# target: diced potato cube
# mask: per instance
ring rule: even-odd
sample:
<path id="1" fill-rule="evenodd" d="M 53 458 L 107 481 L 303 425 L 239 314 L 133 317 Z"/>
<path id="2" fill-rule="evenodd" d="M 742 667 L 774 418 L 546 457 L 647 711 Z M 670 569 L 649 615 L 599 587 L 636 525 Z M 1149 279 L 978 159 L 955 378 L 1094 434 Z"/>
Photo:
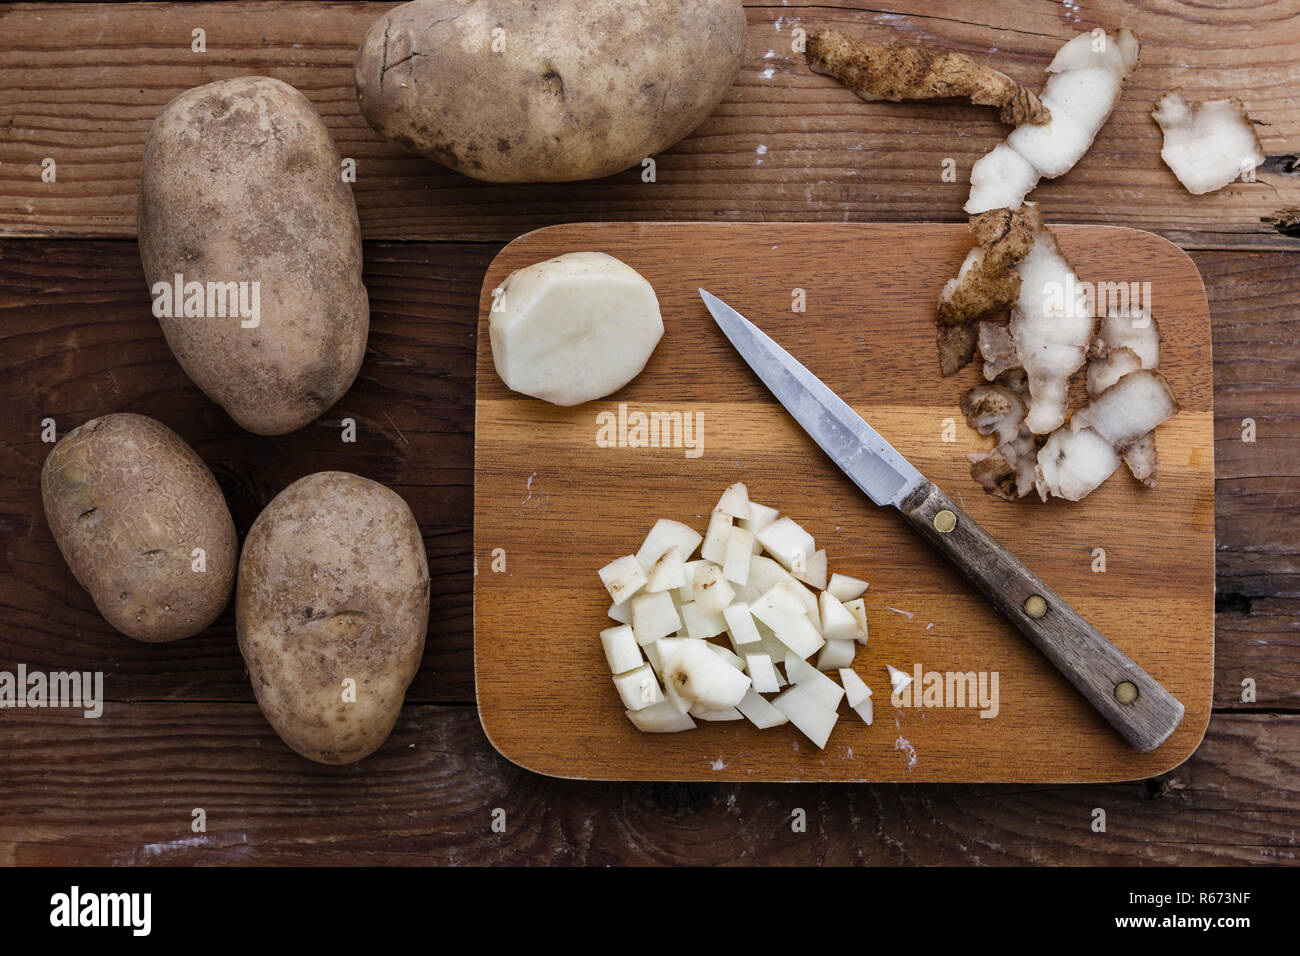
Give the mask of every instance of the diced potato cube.
<path id="1" fill-rule="evenodd" d="M 692 588 L 694 597 L 700 613 L 706 617 L 721 613 L 723 609 L 730 605 L 735 595 L 733 589 L 724 577 L 722 568 L 715 564 L 706 563 L 696 569 Z"/>
<path id="2" fill-rule="evenodd" d="M 600 637 L 611 673 L 618 674 L 633 670 L 643 663 L 642 653 L 636 641 L 632 627 L 624 624 L 600 631 Z"/>
<path id="3" fill-rule="evenodd" d="M 644 570 L 632 554 L 616 559 L 600 569 L 598 573 L 612 600 L 617 604 L 625 601 L 640 590 L 648 581 Z"/>
<path id="4" fill-rule="evenodd" d="M 612 678 L 627 710 L 637 711 L 663 701 L 664 697 L 657 680 L 649 664 L 642 665 L 626 673 L 616 675 Z"/>
<path id="5" fill-rule="evenodd" d="M 640 595 L 632 599 L 632 626 L 638 642 L 642 646 L 673 634 L 683 625 L 672 598 L 668 592 L 657 593 Z"/>

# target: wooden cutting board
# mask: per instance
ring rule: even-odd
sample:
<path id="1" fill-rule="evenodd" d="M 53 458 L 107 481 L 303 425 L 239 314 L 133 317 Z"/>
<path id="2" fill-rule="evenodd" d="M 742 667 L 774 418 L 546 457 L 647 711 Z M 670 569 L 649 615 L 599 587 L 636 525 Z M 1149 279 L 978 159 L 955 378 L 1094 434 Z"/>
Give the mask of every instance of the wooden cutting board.
<path id="1" fill-rule="evenodd" d="M 1162 336 L 1162 365 L 1183 410 L 1158 430 L 1159 484 L 1146 490 L 1122 469 L 1083 502 L 998 501 L 969 477 L 967 455 L 990 443 L 965 425 L 957 401 L 981 376 L 974 365 L 948 380 L 938 375 L 933 318 L 938 293 L 973 243 L 965 226 L 934 224 L 604 224 L 557 225 L 521 236 L 496 256 L 483 283 L 478 344 L 475 505 L 475 652 L 478 705 L 485 732 L 504 757 L 541 774 L 584 779 L 827 781 L 1114 781 L 1155 775 L 1181 763 L 1201 741 L 1211 710 L 1214 612 L 1214 479 L 1210 325 L 1202 282 L 1192 260 L 1165 239 L 1129 228 L 1056 226 L 1060 247 L 1084 281 L 1148 282 Z M 828 550 L 831 568 L 866 580 L 870 641 L 853 663 L 874 692 L 875 723 L 868 727 L 846 706 L 823 752 L 789 726 L 759 732 L 746 722 L 710 723 L 677 735 L 642 735 L 625 718 L 598 642 L 609 600 L 595 572 L 613 558 L 634 552 L 657 517 L 683 520 L 701 531 L 723 488 L 741 479 L 754 499 L 795 517 Z M 896 511 L 876 508 L 838 471 L 769 394 L 713 324 L 695 290 L 703 285 L 768 332 L 876 427 L 879 432 L 1187 706 L 1176 734 L 1151 754 L 1133 752 L 1050 665 L 911 531 Z M 601 250 L 630 264 L 654 285 L 662 310 L 666 334 L 642 374 L 617 394 L 574 408 L 559 408 L 508 391 L 495 373 L 487 328 L 492 291 L 510 271 L 563 252 Z M 886 665 L 921 672 L 997 674 L 997 708 L 891 705 Z M 623 413 L 680 412 L 703 425 L 701 447 L 613 447 L 600 429 Z"/>

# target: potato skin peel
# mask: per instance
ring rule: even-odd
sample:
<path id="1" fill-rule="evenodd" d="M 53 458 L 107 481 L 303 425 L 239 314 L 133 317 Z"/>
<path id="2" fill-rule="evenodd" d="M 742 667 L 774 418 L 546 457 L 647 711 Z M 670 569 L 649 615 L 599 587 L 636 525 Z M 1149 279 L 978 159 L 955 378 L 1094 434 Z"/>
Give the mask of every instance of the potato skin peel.
<path id="1" fill-rule="evenodd" d="M 937 316 L 937 341 L 942 376 L 947 377 L 965 367 L 973 359 L 978 343 L 978 334 L 975 321 L 992 313 L 1009 309 L 1017 302 L 1022 280 L 1013 267 L 1029 253 L 1034 241 L 1035 221 L 1018 211 L 999 209 L 969 217 L 969 224 L 977 242 L 975 258 L 959 277 L 949 281 L 940 294 Z"/>
<path id="2" fill-rule="evenodd" d="M 1256 130 L 1241 100 L 1235 97 L 1198 103 L 1188 101 L 1179 87 L 1164 94 L 1151 114 L 1164 135 L 1160 157 L 1192 195 L 1201 195 L 1222 189 L 1264 162 L 1265 154 Z"/>
<path id="3" fill-rule="evenodd" d="M 555 0 L 532 4 L 508 0 L 415 0 L 389 11 L 373 25 L 360 45 L 355 65 L 356 90 L 362 114 L 379 134 L 467 176 L 493 182 L 555 182 L 591 179 L 614 174 L 672 146 L 703 122 L 725 95 L 741 68 L 748 28 L 741 0 L 642 0 L 636 4 L 609 0 Z"/>
<path id="4" fill-rule="evenodd" d="M 422 535 L 410 509 L 400 496 L 376 482 L 346 472 L 320 472 L 294 482 L 269 503 L 250 528 L 240 560 L 236 602 L 237 639 L 261 710 L 287 745 L 307 758 L 326 764 L 351 764 L 374 752 L 389 735 L 422 658 L 429 610 L 429 577 Z M 344 700 L 345 679 L 355 680 L 355 701 Z"/>
<path id="5" fill-rule="evenodd" d="M 1036 94 L 1004 74 L 957 52 L 898 42 L 877 44 L 856 40 L 834 30 L 822 29 L 809 35 L 805 51 L 807 62 L 814 71 L 832 76 L 865 100 L 905 101 L 959 98 L 969 99 L 973 104 L 998 106 L 1002 120 L 1012 125 L 1024 123 L 1040 124 L 1050 121 L 1050 114 Z"/>
<path id="6" fill-rule="evenodd" d="M 178 95 L 157 116 L 146 143 L 139 199 L 139 245 L 147 281 L 172 283 L 177 272 L 188 282 L 259 282 L 260 325 L 244 329 L 238 317 L 159 317 L 162 333 L 188 376 L 242 427 L 257 434 L 283 434 L 305 426 L 333 405 L 351 385 L 363 360 L 369 324 L 369 304 L 362 278 L 362 249 L 357 211 L 348 185 L 342 181 L 339 155 L 322 120 L 305 97 L 287 84 L 267 77 L 247 76 L 208 84 Z"/>
<path id="7" fill-rule="evenodd" d="M 1159 358 L 1159 330 L 1152 316 L 1139 325 L 1136 317 L 1115 311 L 1098 324 L 1093 309 L 1079 316 L 1047 309 L 1045 297 L 1035 292 L 1044 277 L 1072 273 L 1035 203 L 1023 203 L 1018 210 L 997 209 L 970 217 L 978 245 L 968 255 L 957 278 L 949 281 L 940 296 L 938 325 L 941 367 L 946 375 L 950 367 L 964 365 L 974 354 L 945 354 L 945 345 L 962 341 L 948 331 L 974 329 L 973 320 L 1013 305 L 1008 326 L 981 320 L 976 345 L 983 358 L 983 376 L 997 384 L 977 386 L 962 396 L 960 407 L 969 425 L 982 434 L 996 436 L 993 449 L 970 455 L 972 477 L 994 496 L 1014 501 L 1035 488 L 1044 501 L 1053 496 L 1079 500 L 1100 485 L 1123 459 L 1134 477 L 1148 487 L 1154 487 L 1158 461 L 1153 429 L 1179 410 L 1169 382 L 1155 368 Z M 1089 403 L 1071 414 L 1067 401 L 1069 382 L 1087 361 Z M 1056 354 L 1051 363 L 1028 362 L 1049 344 Z M 1078 352 L 1078 364 L 1072 368 L 1061 365 L 1068 345 Z"/>
<path id="8" fill-rule="evenodd" d="M 68 433 L 52 448 L 41 470 L 43 509 L 57 545 L 77 581 L 88 591 L 107 622 L 123 634 L 143 642 L 166 642 L 188 637 L 206 628 L 226 607 L 234 584 L 238 540 L 228 506 L 210 469 L 178 435 L 156 420 L 128 412 L 95 418 Z M 204 549 L 204 571 L 193 570 L 194 548 Z"/>

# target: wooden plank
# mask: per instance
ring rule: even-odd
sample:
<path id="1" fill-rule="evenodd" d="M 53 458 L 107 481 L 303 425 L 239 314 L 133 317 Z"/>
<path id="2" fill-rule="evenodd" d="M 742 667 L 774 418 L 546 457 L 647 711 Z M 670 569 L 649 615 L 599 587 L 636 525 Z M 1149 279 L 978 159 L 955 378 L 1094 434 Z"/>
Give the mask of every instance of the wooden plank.
<path id="1" fill-rule="evenodd" d="M 1217 616 L 1216 708 L 1260 706 L 1248 698 L 1294 708 L 1300 701 L 1300 681 L 1288 660 L 1300 660 L 1300 466 L 1296 450 L 1300 437 L 1300 321 L 1294 305 L 1300 298 L 1300 268 L 1295 257 L 1281 254 L 1196 255 L 1192 256 L 1204 274 L 1214 323 L 1217 582 L 1220 611 Z"/>
<path id="2" fill-rule="evenodd" d="M 98 720 L 38 711 L 5 712 L 0 728 L 0 865 L 183 865 L 262 862 L 282 864 L 801 865 L 967 864 L 1176 865 L 1296 863 L 1300 715 L 1216 715 L 1197 754 L 1162 779 L 1112 785 L 790 785 L 757 783 L 593 784 L 536 777 L 501 758 L 489 745 L 472 707 L 407 706 L 386 746 L 353 767 L 327 767 L 304 761 L 281 743 L 253 704 L 176 703 L 112 705 Z M 191 830 L 195 807 L 206 813 L 206 833 Z M 1106 811 L 1106 832 L 1092 832 L 1096 807 Z M 505 811 L 505 833 L 492 831 L 493 810 Z M 791 828 L 796 807 L 806 813 L 806 831 Z"/>
<path id="3" fill-rule="evenodd" d="M 589 779 L 691 779 L 991 781 L 1129 779 L 1174 767 L 1195 748 L 1208 717 L 1213 669 L 1213 444 L 1209 315 L 1198 272 L 1183 252 L 1150 233 L 1080 225 L 1055 230 L 1063 251 L 1084 281 L 1148 281 L 1162 336 L 1161 366 L 1182 408 L 1159 432 L 1160 485 L 1150 492 L 1122 471 L 1081 503 L 1004 502 L 981 493 L 969 476 L 969 454 L 988 445 L 960 419 L 955 442 L 942 441 L 943 423 L 964 390 L 983 379 L 974 365 L 950 380 L 939 377 L 933 326 L 935 295 L 972 245 L 963 226 L 634 224 L 558 225 L 508 245 L 488 269 L 480 309 L 475 508 L 475 549 L 504 548 L 510 571 L 475 578 L 475 663 L 479 706 L 491 739 L 506 756 L 538 772 Z M 968 709 L 904 710 L 901 727 L 842 720 L 823 753 L 790 727 L 760 733 L 745 722 L 706 724 L 689 734 L 643 735 L 626 723 L 598 643 L 609 601 L 596 569 L 636 549 L 656 517 L 679 519 L 701 530 L 722 489 L 739 479 L 756 499 L 793 516 L 827 549 L 832 568 L 872 582 L 866 598 L 872 641 L 853 664 L 888 708 L 886 662 L 907 670 L 998 672 L 1002 701 L 993 720 Z M 696 292 L 702 285 L 748 315 L 862 414 L 911 462 L 1187 707 L 1186 717 L 1165 746 L 1136 755 L 1033 648 L 892 512 L 873 507 L 781 408 L 714 326 Z M 493 290 L 514 269 L 580 248 L 605 250 L 641 273 L 657 291 L 665 334 L 641 375 L 611 397 L 562 409 L 510 392 L 495 373 L 486 330 Z M 619 448 L 600 438 L 600 416 L 626 419 L 626 411 L 679 413 L 697 423 L 700 456 L 676 447 Z M 805 291 L 806 313 L 792 311 L 792 286 Z M 1097 546 L 1106 551 L 1106 573 L 1091 568 Z"/>
<path id="4" fill-rule="evenodd" d="M 0 240 L 0 608 L 0 668 L 24 662 L 34 668 L 105 670 L 111 699 L 252 700 L 228 613 L 207 633 L 177 644 L 149 647 L 112 633 L 74 582 L 54 547 L 39 506 L 38 474 L 46 449 L 38 440 L 40 419 L 51 413 L 74 423 L 111 410 L 134 410 L 159 417 L 190 440 L 216 471 L 242 530 L 282 486 L 310 469 L 337 466 L 325 439 L 303 449 L 303 432 L 286 442 L 243 434 L 188 382 L 172 358 L 152 317 L 134 242 Z M 1300 700 L 1296 534 L 1287 535 L 1300 469 L 1294 451 L 1300 412 L 1300 335 L 1293 306 L 1300 297 L 1300 263 L 1294 256 L 1199 253 L 1193 256 L 1205 279 L 1212 310 L 1216 374 L 1217 566 L 1221 606 L 1216 618 L 1216 708 L 1295 707 Z M 499 247 L 367 243 L 366 256 L 374 333 L 359 387 L 375 393 L 388 368 L 402 375 L 407 394 L 384 406 L 415 450 L 408 468 L 406 446 L 373 403 L 356 452 L 381 474 L 423 475 L 436 485 L 436 498 L 423 518 L 437 595 L 425 664 L 410 693 L 413 701 L 473 701 L 471 595 L 472 407 L 468 400 L 476 333 L 474 319 L 482 274 Z M 1258 420 L 1257 443 L 1240 442 L 1240 420 L 1250 414 Z M 1243 678 L 1255 679 L 1257 701 L 1241 702 Z M 428 414 L 408 410 L 420 394 L 434 402 Z M 442 429 L 437 441 L 420 439 L 428 428 Z M 480 567 L 490 567 L 491 553 L 477 554 Z"/>
<path id="5" fill-rule="evenodd" d="M 356 192 L 364 234 L 372 238 L 506 241 L 540 225 L 588 220 L 813 221 L 960 221 L 970 165 L 1006 134 L 990 110 L 958 105 L 865 103 L 827 77 L 812 74 L 791 49 L 791 30 L 827 24 L 877 39 L 895 37 L 959 48 L 1034 86 L 1060 43 L 1080 30 L 1128 24 L 1144 37 L 1142 66 L 1129 81 L 1114 116 L 1075 171 L 1036 190 L 1050 221 L 1130 225 L 1155 231 L 1188 247 L 1298 249 L 1300 238 L 1285 237 L 1260 219 L 1300 202 L 1300 182 L 1292 154 L 1300 149 L 1300 114 L 1293 99 L 1300 25 L 1296 0 L 1280 0 L 1244 10 L 1103 0 L 1087 6 L 956 0 L 937 12 L 933 3 L 905 0 L 888 13 L 843 3 L 749 7 L 749 47 L 742 72 L 726 99 L 693 135 L 658 158 L 655 183 L 643 183 L 638 168 L 597 182 L 557 185 L 480 184 L 404 152 L 369 129 L 356 106 L 351 65 L 361 35 L 390 4 L 310 2 L 279 4 L 246 0 L 226 3 L 8 4 L 0 8 L 0 235 L 131 236 L 135 229 L 135 199 L 145 135 L 161 107 L 181 90 L 222 78 L 251 73 L 271 74 L 303 90 L 322 114 L 344 156 L 358 160 Z M 1156 97 L 1178 85 L 1196 99 L 1235 95 L 1245 100 L 1271 159 L 1255 184 L 1237 184 L 1211 196 L 1190 197 L 1159 160 L 1160 133 L 1147 114 Z M 207 32 L 207 53 L 190 52 L 191 30 L 200 26 Z M 47 156 L 57 162 L 57 183 L 41 182 L 41 163 Z M 955 161 L 957 182 L 942 181 L 942 160 Z"/>

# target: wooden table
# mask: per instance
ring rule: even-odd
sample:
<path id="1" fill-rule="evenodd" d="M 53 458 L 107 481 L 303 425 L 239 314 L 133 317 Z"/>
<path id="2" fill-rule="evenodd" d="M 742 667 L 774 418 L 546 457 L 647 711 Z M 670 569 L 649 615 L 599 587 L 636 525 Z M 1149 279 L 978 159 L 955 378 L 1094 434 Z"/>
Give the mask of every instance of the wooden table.
<path id="1" fill-rule="evenodd" d="M 104 670 L 108 705 L 98 721 L 65 712 L 0 710 L 0 863 L 945 863 L 1160 864 L 1294 862 L 1300 785 L 1300 314 L 1300 241 L 1265 220 L 1300 202 L 1299 4 L 1294 0 L 1219 11 L 1202 4 L 899 2 L 889 14 L 840 3 L 750 7 L 748 57 L 734 89 L 700 130 L 658 159 L 656 183 L 642 183 L 638 169 L 592 183 L 506 187 L 472 182 L 384 143 L 360 118 L 352 88 L 351 58 L 362 34 L 387 3 L 3 4 L 0 15 L 0 669 Z M 1035 191 L 1051 222 L 1110 222 L 1154 230 L 1187 248 L 1203 273 L 1213 315 L 1216 416 L 1218 595 L 1215 711 L 1204 743 L 1186 764 L 1155 780 L 1106 786 L 587 784 L 536 777 L 499 757 L 484 737 L 474 706 L 471 587 L 474 564 L 492 556 L 472 553 L 473 375 L 479 282 L 493 255 L 516 234 L 549 223 L 580 220 L 959 221 L 969 165 L 1005 134 L 990 111 L 956 105 L 864 104 L 790 53 L 791 29 L 823 24 L 953 46 L 1034 85 L 1058 44 L 1078 30 L 1129 24 L 1144 40 L 1142 64 L 1091 151 L 1070 174 Z M 39 507 L 42 419 L 54 416 L 61 429 L 118 409 L 153 415 L 175 429 L 213 466 L 243 534 L 261 507 L 288 482 L 319 468 L 345 468 L 390 484 L 410 502 L 424 529 L 434 589 L 426 659 L 392 737 L 379 753 L 350 768 L 317 767 L 287 750 L 254 705 L 228 612 L 203 635 L 170 645 L 142 646 L 110 631 L 59 558 Z M 323 115 L 345 157 L 355 157 L 373 323 L 365 365 L 348 397 L 311 427 L 277 440 L 242 433 L 185 378 L 151 317 L 133 229 L 143 139 L 160 106 L 187 87 L 246 73 L 268 73 L 299 87 Z M 1268 161 L 1258 180 L 1205 197 L 1189 197 L 1158 159 L 1159 133 L 1147 114 L 1158 94 L 1180 84 L 1196 99 L 1236 94 L 1258 122 Z M 357 419 L 358 443 L 339 444 L 339 418 Z M 941 181 L 942 159 L 956 160 L 957 183 Z M 205 30 L 206 53 L 191 52 L 193 29 Z M 42 182 L 43 159 L 54 159 L 57 182 Z M 1095 807 L 1106 810 L 1106 832 L 1094 832 Z M 807 830 L 791 828 L 795 808 L 806 811 Z M 195 809 L 203 808 L 206 831 L 192 829 Z"/>

